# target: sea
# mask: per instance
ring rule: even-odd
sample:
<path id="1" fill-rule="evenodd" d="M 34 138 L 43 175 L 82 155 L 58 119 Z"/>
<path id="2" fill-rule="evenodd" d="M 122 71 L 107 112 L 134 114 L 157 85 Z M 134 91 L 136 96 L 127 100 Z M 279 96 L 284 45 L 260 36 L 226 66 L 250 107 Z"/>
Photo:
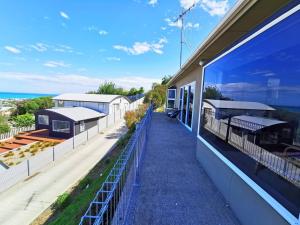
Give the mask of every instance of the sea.
<path id="1" fill-rule="evenodd" d="M 51 96 L 55 96 L 55 94 L 47 94 L 31 93 L 25 93 L 9 92 L 0 92 L 0 100 L 3 99 L 1 100 L 14 99 L 31 99 L 41 97 Z"/>

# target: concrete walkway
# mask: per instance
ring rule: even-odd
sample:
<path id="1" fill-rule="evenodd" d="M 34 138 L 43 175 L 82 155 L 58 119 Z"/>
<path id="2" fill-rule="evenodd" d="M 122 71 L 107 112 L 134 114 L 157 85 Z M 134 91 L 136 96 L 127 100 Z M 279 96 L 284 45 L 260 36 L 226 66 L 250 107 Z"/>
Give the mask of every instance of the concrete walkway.
<path id="1" fill-rule="evenodd" d="M 143 225 L 209 225 L 228 225 L 239 224 L 232 212 L 226 205 L 225 201 L 198 162 L 195 157 L 196 141 L 196 137 L 193 137 L 190 132 L 176 121 L 168 118 L 163 114 L 154 113 L 147 146 L 144 158 L 140 179 L 140 185 L 133 199 L 133 205 L 128 220 L 128 224 Z"/>
<path id="2" fill-rule="evenodd" d="M 72 154 L 68 154 L 63 158 L 50 165 L 41 172 L 26 181 L 17 184 L 4 192 L 0 193 L 0 225 L 25 225 L 29 224 L 55 201 L 58 195 L 60 195 L 86 175 L 97 163 L 100 159 L 101 160 L 126 130 L 123 123 L 119 123 L 113 127 L 104 131 L 104 134 L 100 134 L 89 140 L 89 142 L 84 145 L 79 146 Z"/>

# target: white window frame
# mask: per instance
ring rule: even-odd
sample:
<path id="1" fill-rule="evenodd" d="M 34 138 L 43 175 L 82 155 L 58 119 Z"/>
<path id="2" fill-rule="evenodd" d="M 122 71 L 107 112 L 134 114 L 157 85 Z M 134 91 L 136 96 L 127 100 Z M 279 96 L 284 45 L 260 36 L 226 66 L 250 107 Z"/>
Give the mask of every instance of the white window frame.
<path id="1" fill-rule="evenodd" d="M 188 93 L 187 96 L 187 104 L 189 101 L 189 86 L 194 86 L 194 92 L 195 90 L 193 101 L 193 106 L 191 122 L 191 127 L 188 126 L 187 121 L 187 113 L 186 114 L 184 120 L 184 122 L 180 120 L 179 120 L 188 130 L 192 131 L 193 127 L 193 123 L 195 107 L 195 102 L 196 86 L 196 81 L 193 81 L 193 82 L 186 84 L 180 87 L 181 90 L 181 88 L 183 89 L 182 96 L 181 111 L 180 113 L 181 115 L 180 117 L 182 118 L 182 114 L 184 99 L 184 92 L 186 89 Z M 188 111 L 188 103 L 186 106 L 186 112 L 189 112 Z M 179 101 L 181 101 L 180 98 Z"/>
<path id="2" fill-rule="evenodd" d="M 178 89 L 170 88 L 172 89 L 168 89 L 167 92 L 167 102 L 166 103 L 167 107 L 165 108 L 170 109 L 176 108 L 175 107 L 176 100 L 177 92 L 176 94 L 177 90 Z M 169 98 L 169 93 L 170 91 L 174 91 L 175 95 L 174 98 Z M 174 107 L 172 108 L 170 108 L 168 103 L 169 99 L 170 101 L 174 101 Z"/>
<path id="3" fill-rule="evenodd" d="M 68 133 L 69 134 L 71 130 L 71 125 L 69 121 L 57 120 L 52 120 L 52 131 L 55 132 L 64 133 Z M 54 124 L 55 122 L 59 122 L 68 123 L 69 126 L 68 131 L 64 131 L 64 129 L 59 130 L 55 129 L 57 130 L 54 130 Z"/>
<path id="4" fill-rule="evenodd" d="M 41 125 L 45 125 L 49 126 L 49 115 L 44 115 L 40 114 L 42 115 L 38 115 L 38 124 Z M 47 118 L 46 121 L 46 123 L 43 122 L 45 121 L 41 121 L 40 118 Z"/>
<path id="5" fill-rule="evenodd" d="M 202 68 L 202 75 L 201 82 L 200 99 L 198 121 L 197 138 L 209 149 L 222 161 L 236 174 L 247 184 L 262 198 L 278 213 L 289 223 L 293 225 L 300 225 L 300 214 L 298 218 L 297 218 L 292 214 L 281 204 L 274 198 L 262 188 L 247 175 L 242 171 L 234 164 L 224 156 L 214 147 L 205 140 L 199 133 L 200 129 L 201 119 L 203 87 L 205 74 L 204 75 L 205 68 L 228 54 L 246 43 L 253 39 L 260 34 L 274 26 L 286 18 L 300 10 L 300 3 L 298 5 L 291 9 L 263 27 L 257 31 L 252 34 L 248 37 L 219 56 L 207 64 Z"/>

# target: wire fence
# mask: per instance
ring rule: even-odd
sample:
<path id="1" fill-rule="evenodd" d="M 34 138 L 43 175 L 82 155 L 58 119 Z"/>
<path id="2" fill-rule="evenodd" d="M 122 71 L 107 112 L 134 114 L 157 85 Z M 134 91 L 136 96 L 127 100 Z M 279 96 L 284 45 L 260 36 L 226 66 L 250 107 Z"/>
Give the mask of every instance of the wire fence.
<path id="1" fill-rule="evenodd" d="M 81 218 L 80 225 L 103 225 L 114 224 L 112 225 L 125 224 L 129 205 L 134 186 L 138 183 L 140 168 L 140 161 L 146 145 L 148 132 L 151 123 L 152 113 L 152 107 L 149 107 L 144 117 L 138 126 L 135 132 L 113 167 L 108 176 L 93 200 L 90 204 L 86 212 Z"/>
<path id="2" fill-rule="evenodd" d="M 111 127 L 117 123 L 121 122 L 123 119 L 126 112 L 124 108 L 123 110 L 117 110 L 112 114 L 110 114 L 98 120 L 97 126 L 95 126 L 59 144 L 52 147 L 47 148 L 33 156 L 27 159 L 23 159 L 23 161 L 16 165 L 6 168 L 0 165 L 0 192 L 4 191 L 18 182 L 23 180 L 30 176 L 42 170 L 46 166 L 55 161 L 67 156 L 69 154 L 73 154 L 75 149 L 79 146 L 84 144 L 99 133 L 103 132 L 104 129 Z M 144 101 L 141 99 L 137 101 L 132 103 L 127 111 L 136 109 Z M 15 154 L 17 158 L 18 154 Z"/>
<path id="3" fill-rule="evenodd" d="M 4 133 L 0 134 L 0 140 L 2 140 L 10 138 L 16 135 L 21 132 L 32 131 L 30 130 L 35 130 L 35 125 L 31 125 L 33 126 L 21 127 L 11 128 L 9 132 Z"/>

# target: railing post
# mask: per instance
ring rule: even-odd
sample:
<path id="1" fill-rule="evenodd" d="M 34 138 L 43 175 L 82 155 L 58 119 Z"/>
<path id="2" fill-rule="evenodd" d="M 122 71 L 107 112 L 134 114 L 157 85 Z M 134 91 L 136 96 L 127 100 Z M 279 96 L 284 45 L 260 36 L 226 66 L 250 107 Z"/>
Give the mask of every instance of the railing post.
<path id="1" fill-rule="evenodd" d="M 87 136 L 87 142 L 89 139 L 88 130 L 86 130 Z"/>
<path id="2" fill-rule="evenodd" d="M 55 148 L 54 145 L 52 151 L 53 149 L 53 161 L 55 161 Z"/>
<path id="3" fill-rule="evenodd" d="M 30 175 L 30 166 L 29 159 L 27 159 L 27 173 L 29 177 Z"/>

